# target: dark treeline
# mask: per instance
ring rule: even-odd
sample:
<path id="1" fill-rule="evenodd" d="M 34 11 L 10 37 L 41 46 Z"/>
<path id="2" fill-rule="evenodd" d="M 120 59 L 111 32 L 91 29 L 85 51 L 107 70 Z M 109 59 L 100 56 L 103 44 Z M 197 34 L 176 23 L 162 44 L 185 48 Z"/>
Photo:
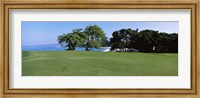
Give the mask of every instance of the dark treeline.
<path id="1" fill-rule="evenodd" d="M 143 30 L 139 32 L 138 29 L 134 30 L 130 29 L 122 29 L 118 31 L 113 32 L 112 34 L 112 38 L 110 38 L 110 40 L 111 50 L 124 51 L 133 51 L 137 50 L 141 52 L 151 52 L 168 53 L 177 53 L 178 51 L 178 34 L 176 33 L 169 34 L 164 32 L 160 32 L 152 30 Z"/>

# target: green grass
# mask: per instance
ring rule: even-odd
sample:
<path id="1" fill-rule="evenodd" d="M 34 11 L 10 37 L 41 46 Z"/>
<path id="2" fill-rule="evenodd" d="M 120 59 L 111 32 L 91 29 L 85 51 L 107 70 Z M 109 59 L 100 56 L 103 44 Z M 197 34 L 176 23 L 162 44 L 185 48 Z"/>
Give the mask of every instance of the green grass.
<path id="1" fill-rule="evenodd" d="M 29 55 L 30 53 L 30 51 L 22 51 L 22 57 L 25 57 Z"/>
<path id="2" fill-rule="evenodd" d="M 178 54 L 176 53 L 151 53 L 129 52 L 97 52 L 75 51 L 23 51 L 22 59 L 22 75 L 25 76 L 177 76 L 178 74 Z"/>

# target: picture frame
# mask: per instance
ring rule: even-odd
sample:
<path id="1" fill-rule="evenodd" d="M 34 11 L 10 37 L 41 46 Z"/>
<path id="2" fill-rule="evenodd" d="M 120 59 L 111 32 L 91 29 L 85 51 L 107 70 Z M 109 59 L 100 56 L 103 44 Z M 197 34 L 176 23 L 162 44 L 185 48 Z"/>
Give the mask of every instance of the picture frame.
<path id="1" fill-rule="evenodd" d="M 1 64 L 0 62 L 1 70 L 1 88 L 3 97 L 20 96 L 24 97 L 25 96 L 33 97 L 36 96 L 40 97 L 45 96 L 57 96 L 74 97 L 113 97 L 150 97 L 148 96 L 155 97 L 185 97 L 196 98 L 200 97 L 199 94 L 199 59 L 199 4 L 199 0 L 181 1 L 169 1 L 165 0 L 161 1 L 144 1 L 126 0 L 122 1 L 118 0 L 102 0 L 104 1 L 98 0 L 87 0 L 83 1 L 79 0 L 74 1 L 72 0 L 68 0 L 64 1 L 58 1 L 54 2 L 50 1 L 32 1 L 34 2 L 28 1 L 1 1 L 2 5 L 1 6 L 2 10 L 1 17 L 2 22 L 1 29 L 2 27 L 1 34 L 2 39 L 0 44 L 2 48 L 1 51 Z M 9 89 L 10 78 L 9 55 L 10 57 L 9 50 L 10 48 L 9 43 L 10 39 L 9 38 L 10 26 L 9 11 L 12 9 L 175 9 L 173 10 L 180 9 L 191 9 L 191 89 L 155 89 L 157 88 L 149 89 L 142 89 L 144 88 L 138 89 L 110 89 L 106 88 L 102 89 L 101 88 L 91 89 L 52 89 Z"/>

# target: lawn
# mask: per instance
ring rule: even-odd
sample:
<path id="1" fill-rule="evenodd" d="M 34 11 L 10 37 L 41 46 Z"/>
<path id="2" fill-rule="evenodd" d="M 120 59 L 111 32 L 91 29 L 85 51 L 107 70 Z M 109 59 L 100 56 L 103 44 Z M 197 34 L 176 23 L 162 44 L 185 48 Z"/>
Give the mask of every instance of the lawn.
<path id="1" fill-rule="evenodd" d="M 178 54 L 176 53 L 151 53 L 129 52 L 107 52 L 73 51 L 23 51 L 22 58 L 22 75 L 25 76 L 177 76 L 178 74 Z"/>

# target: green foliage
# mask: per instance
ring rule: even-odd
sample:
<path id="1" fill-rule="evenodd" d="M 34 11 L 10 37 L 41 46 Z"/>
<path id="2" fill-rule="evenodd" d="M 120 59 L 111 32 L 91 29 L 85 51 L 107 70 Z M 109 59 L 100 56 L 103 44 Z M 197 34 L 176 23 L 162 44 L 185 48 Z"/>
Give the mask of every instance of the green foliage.
<path id="1" fill-rule="evenodd" d="M 66 50 L 75 50 L 75 47 L 79 46 L 83 46 L 84 43 L 86 39 L 86 35 L 79 31 L 82 31 L 80 29 L 76 29 L 72 31 L 74 33 L 62 34 L 64 35 L 59 35 L 57 41 L 58 39 L 58 43 L 62 45 L 63 47 L 67 47 L 68 49 Z"/>
<path id="2" fill-rule="evenodd" d="M 100 48 L 101 47 L 101 43 L 97 41 L 93 40 L 91 40 L 86 43 L 87 48 L 86 46 L 86 51 L 89 51 L 93 48 Z"/>
<path id="3" fill-rule="evenodd" d="M 87 35 L 88 39 L 87 37 L 86 47 L 86 51 L 89 51 L 93 48 L 100 48 L 102 46 L 106 46 L 107 42 L 108 44 L 107 37 L 106 38 L 105 34 L 102 29 L 103 28 L 98 27 L 100 26 L 94 25 L 89 25 L 91 26 L 87 26 L 84 31 Z"/>
<path id="4" fill-rule="evenodd" d="M 100 48 L 102 46 L 106 46 L 110 43 L 107 41 L 107 37 L 106 37 L 104 32 L 103 31 L 101 27 L 100 29 L 100 27 L 96 25 L 91 25 L 93 26 L 87 26 L 83 32 L 82 29 L 76 29 L 72 30 L 72 33 L 64 34 L 63 35 L 59 35 L 57 39 L 59 44 L 60 44 L 64 47 L 65 47 L 69 48 L 66 50 L 75 50 L 75 47 L 85 47 L 86 49 L 86 51 L 90 51 L 93 48 Z"/>

